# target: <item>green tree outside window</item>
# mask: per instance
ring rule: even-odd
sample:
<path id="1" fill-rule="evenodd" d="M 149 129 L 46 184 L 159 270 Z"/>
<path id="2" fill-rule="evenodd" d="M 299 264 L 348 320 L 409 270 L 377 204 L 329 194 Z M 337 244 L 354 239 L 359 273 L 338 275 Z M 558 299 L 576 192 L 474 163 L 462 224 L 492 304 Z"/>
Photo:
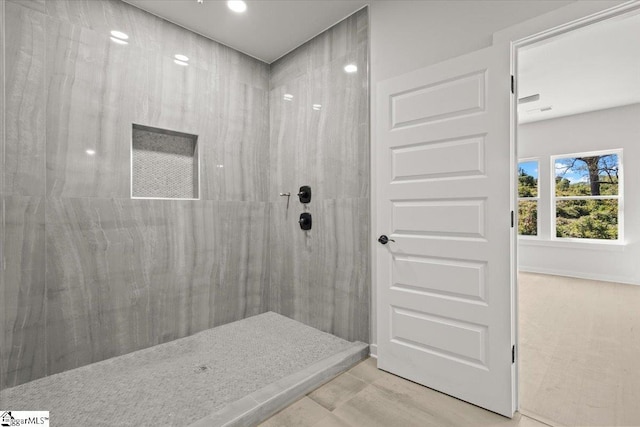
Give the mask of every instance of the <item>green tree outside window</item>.
<path id="1" fill-rule="evenodd" d="M 525 236 L 537 236 L 538 232 L 538 199 L 539 195 L 538 182 L 538 161 L 523 161 L 518 164 L 518 234 Z"/>
<path id="2" fill-rule="evenodd" d="M 575 238 L 613 240 L 617 240 L 619 236 L 620 155 L 616 153 L 567 157 L 554 159 L 555 173 L 555 226 L 557 238 Z"/>

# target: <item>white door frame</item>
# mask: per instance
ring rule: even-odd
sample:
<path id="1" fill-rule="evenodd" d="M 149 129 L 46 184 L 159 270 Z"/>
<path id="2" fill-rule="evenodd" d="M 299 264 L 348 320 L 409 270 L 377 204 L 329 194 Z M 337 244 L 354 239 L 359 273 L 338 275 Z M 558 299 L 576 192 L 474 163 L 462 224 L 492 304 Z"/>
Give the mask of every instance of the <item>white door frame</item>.
<path id="1" fill-rule="evenodd" d="M 518 125 L 517 104 L 518 94 L 517 71 L 518 67 L 517 58 L 518 50 L 532 44 L 600 22 L 627 14 L 634 13 L 640 10 L 640 0 L 634 0 L 584 16 L 549 28 L 515 40 L 517 32 L 513 27 L 505 31 L 513 34 L 505 36 L 511 40 L 511 75 L 516 76 L 513 101 L 511 107 L 511 147 L 512 175 L 511 182 L 513 203 L 512 204 L 515 215 L 515 224 L 516 242 L 511 252 L 512 260 L 513 306 L 513 310 L 516 320 L 515 335 L 516 348 L 520 348 L 519 326 L 520 322 L 519 317 L 518 296 L 519 286 L 517 276 L 518 271 L 517 256 L 518 245 L 517 238 L 517 185 L 518 179 L 517 175 L 518 161 L 517 149 L 518 145 Z M 516 357 L 516 368 L 515 407 L 520 411 L 519 392 L 519 363 Z M 500 39 L 500 35 L 493 39 Z"/>
<path id="2" fill-rule="evenodd" d="M 516 58 L 518 49 L 530 44 L 601 21 L 640 9 L 640 0 L 633 0 L 610 7 L 611 2 L 603 1 L 579 1 L 552 12 L 494 33 L 493 40 L 494 45 L 503 42 L 511 43 L 511 72 L 515 77 L 517 68 Z M 517 214 L 517 126 L 517 102 L 513 102 L 514 96 L 512 100 L 510 123 L 511 131 L 511 160 L 513 173 L 511 178 L 512 210 Z M 515 334 L 514 341 L 519 347 L 519 338 L 517 266 L 517 228 L 514 227 L 516 237 L 512 241 L 511 260 L 512 264 L 512 321 L 516 325 L 513 329 Z M 376 289 L 378 285 L 376 267 L 376 250 L 372 249 L 371 254 L 371 262 L 372 298 L 370 318 L 373 326 L 376 321 Z M 376 191 L 371 191 L 371 227 L 370 246 L 374 249 L 377 244 L 376 240 L 379 230 L 374 229 L 377 223 L 376 204 Z M 514 407 L 519 409 L 519 364 L 516 354 L 515 372 Z M 376 160 L 375 156 L 376 150 L 371 149 L 371 173 L 370 177 L 372 189 L 376 187 L 377 180 Z M 377 357 L 377 346 L 374 342 L 371 346 L 371 357 Z M 376 338 L 375 329 L 372 329 L 372 340 Z M 376 135 L 372 135 L 372 143 Z M 515 91 L 517 96 L 517 81 Z M 375 106 L 372 106 L 372 114 Z"/>

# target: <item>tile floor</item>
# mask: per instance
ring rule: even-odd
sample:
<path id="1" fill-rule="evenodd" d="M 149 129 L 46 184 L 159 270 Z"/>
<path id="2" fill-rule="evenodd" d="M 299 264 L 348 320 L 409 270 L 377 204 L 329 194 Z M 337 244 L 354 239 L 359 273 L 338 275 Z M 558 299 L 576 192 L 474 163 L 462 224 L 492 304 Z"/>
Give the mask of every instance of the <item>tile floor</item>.
<path id="1" fill-rule="evenodd" d="M 262 427 L 392 427 L 396 426 L 407 427 L 464 427 L 468 426 L 481 427 L 495 426 L 514 427 L 543 427 L 547 425 L 517 413 L 514 419 L 509 419 L 377 369 L 375 358 L 369 358 L 332 380 L 286 408 L 261 424 Z"/>
<path id="2" fill-rule="evenodd" d="M 640 309 L 640 287 L 620 284 L 527 273 L 519 273 L 520 381 L 520 407 L 525 416 L 519 413 L 511 420 L 376 369 L 376 359 L 368 359 L 267 420 L 265 426 L 470 426 L 508 426 L 531 427 L 547 425 L 530 417 L 556 425 L 579 426 L 640 426 Z"/>

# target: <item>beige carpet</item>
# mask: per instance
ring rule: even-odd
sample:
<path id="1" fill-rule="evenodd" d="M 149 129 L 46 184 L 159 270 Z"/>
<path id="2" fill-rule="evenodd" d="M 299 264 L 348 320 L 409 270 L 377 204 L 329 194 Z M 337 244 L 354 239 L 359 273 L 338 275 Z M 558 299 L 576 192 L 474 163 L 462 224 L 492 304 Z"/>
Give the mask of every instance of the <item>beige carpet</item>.
<path id="1" fill-rule="evenodd" d="M 520 405 L 522 412 L 557 425 L 578 426 L 640 426 L 640 286 L 628 285 L 527 273 L 519 273 Z"/>

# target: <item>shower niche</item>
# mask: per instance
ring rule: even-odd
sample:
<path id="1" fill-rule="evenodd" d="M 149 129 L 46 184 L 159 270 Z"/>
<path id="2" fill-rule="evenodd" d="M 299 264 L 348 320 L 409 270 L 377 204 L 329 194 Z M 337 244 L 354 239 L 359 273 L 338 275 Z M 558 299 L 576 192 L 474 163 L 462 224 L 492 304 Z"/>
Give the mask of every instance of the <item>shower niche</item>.
<path id="1" fill-rule="evenodd" d="M 141 125 L 133 124 L 132 129 L 131 162 L 131 197 L 147 199 L 181 199 L 192 200 L 199 199 L 199 169 L 198 136 L 191 134 Z"/>

